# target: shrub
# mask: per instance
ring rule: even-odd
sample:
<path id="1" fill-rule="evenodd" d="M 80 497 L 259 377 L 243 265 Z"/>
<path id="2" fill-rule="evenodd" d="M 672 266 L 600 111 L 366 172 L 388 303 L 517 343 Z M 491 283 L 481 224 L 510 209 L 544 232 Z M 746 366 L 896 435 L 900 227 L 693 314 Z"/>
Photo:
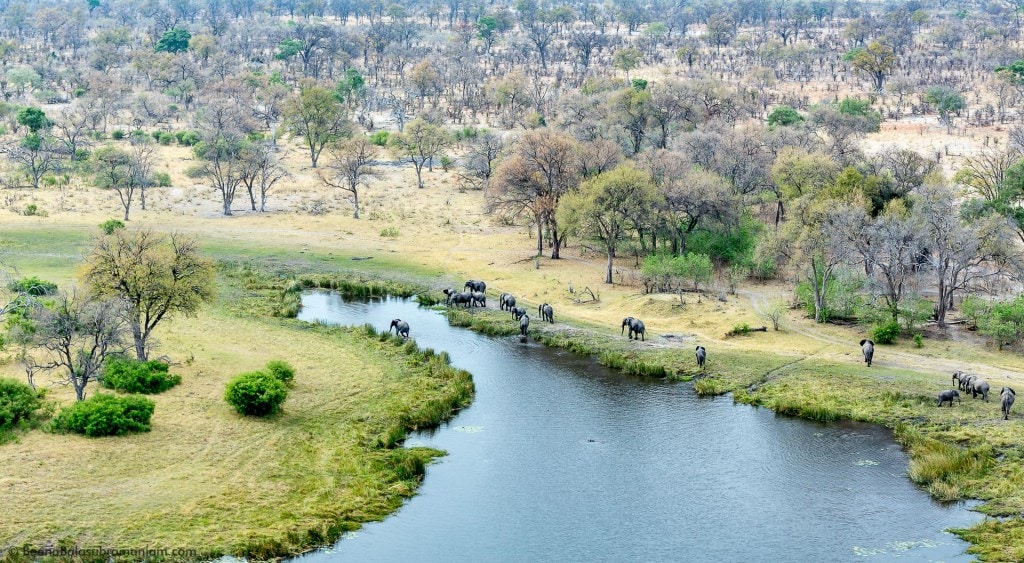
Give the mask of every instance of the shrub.
<path id="1" fill-rule="evenodd" d="M 370 142 L 377 146 L 383 147 L 387 146 L 390 137 L 390 133 L 386 131 L 376 131 L 370 135 Z"/>
<path id="2" fill-rule="evenodd" d="M 175 136 L 179 144 L 185 146 L 194 146 L 201 140 L 198 132 L 192 131 L 177 131 Z"/>
<path id="3" fill-rule="evenodd" d="M 875 326 L 872 332 L 872 337 L 875 342 L 879 344 L 889 344 L 894 343 L 900 332 L 900 324 L 896 321 L 891 321 Z"/>
<path id="4" fill-rule="evenodd" d="M 288 391 L 285 384 L 269 373 L 262 371 L 241 373 L 228 383 L 224 399 L 235 408 L 240 414 L 252 416 L 266 416 L 278 412 L 287 397 Z"/>
<path id="5" fill-rule="evenodd" d="M 922 348 L 923 346 L 923 339 L 922 334 L 918 333 L 916 335 L 915 333 L 913 339 L 915 348 Z"/>
<path id="6" fill-rule="evenodd" d="M 38 392 L 25 384 L 9 378 L 0 378 L 0 435 L 19 427 L 29 424 L 39 416 L 37 412 L 43 405 L 44 392 Z"/>
<path id="7" fill-rule="evenodd" d="M 440 158 L 440 165 L 445 172 L 449 171 L 455 164 L 455 160 L 449 156 L 443 154 Z"/>
<path id="8" fill-rule="evenodd" d="M 386 227 L 380 231 L 380 236 L 388 238 L 396 238 L 399 234 L 399 230 L 395 227 Z"/>
<path id="9" fill-rule="evenodd" d="M 171 187 L 172 183 L 170 174 L 166 172 L 155 172 L 153 175 L 153 179 L 157 187 Z"/>
<path id="10" fill-rule="evenodd" d="M 173 387 L 181 382 L 181 376 L 168 374 L 169 365 L 159 361 L 142 361 L 118 358 L 110 360 L 105 364 L 101 378 L 101 383 L 105 387 L 128 393 L 138 393 L 149 394 L 160 393 Z"/>
<path id="11" fill-rule="evenodd" d="M 37 296 L 42 296 L 55 294 L 58 288 L 56 284 L 33 276 L 20 279 L 12 282 L 8 285 L 8 289 L 14 292 Z"/>
<path id="12" fill-rule="evenodd" d="M 51 428 L 55 431 L 77 433 L 92 437 L 101 436 L 120 435 L 132 432 L 145 432 L 150 430 L 150 420 L 156 405 L 150 399 L 138 396 L 118 396 L 107 394 L 97 394 L 87 399 L 64 408 L 53 421 Z"/>
<path id="13" fill-rule="evenodd" d="M 270 360 L 265 367 L 266 371 L 283 383 L 287 385 L 293 381 L 295 373 L 294 368 L 286 362 L 281 360 Z"/>
<path id="14" fill-rule="evenodd" d="M 100 224 L 99 227 L 104 233 L 104 234 L 109 235 L 113 234 L 116 230 L 125 228 L 125 225 L 122 221 L 114 219 L 110 219 Z"/>
<path id="15" fill-rule="evenodd" d="M 121 140 L 125 137 L 125 133 L 123 130 L 117 129 L 113 131 L 111 135 L 112 139 L 117 140 Z"/>
<path id="16" fill-rule="evenodd" d="M 790 126 L 804 121 L 804 117 L 792 107 L 784 105 L 775 108 L 769 115 L 767 119 L 768 127 L 773 128 L 776 126 Z"/>
<path id="17" fill-rule="evenodd" d="M 42 210 L 37 204 L 33 203 L 27 205 L 21 213 L 25 216 L 34 216 L 45 217 L 49 214 L 44 210 Z"/>

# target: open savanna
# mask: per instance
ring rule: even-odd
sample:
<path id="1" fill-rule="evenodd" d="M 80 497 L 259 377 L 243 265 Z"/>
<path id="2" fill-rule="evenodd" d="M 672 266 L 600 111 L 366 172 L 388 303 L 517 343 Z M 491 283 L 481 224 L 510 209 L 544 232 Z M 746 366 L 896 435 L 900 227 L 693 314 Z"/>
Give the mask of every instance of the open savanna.
<path id="1" fill-rule="evenodd" d="M 165 146 L 159 169 L 171 172 L 174 187 L 149 190 L 147 210 L 132 209 L 129 227 L 195 233 L 211 257 L 260 272 L 321 273 L 396 280 L 438 292 L 470 278 L 486 280 L 492 300 L 501 292 L 513 292 L 532 314 L 543 301 L 555 307 L 555 326 L 533 321 L 534 337 L 600 356 L 604 362 L 641 373 L 656 365 L 677 376 L 697 376 L 692 353 L 696 343 L 709 348 L 708 375 L 695 384 L 700 393 L 734 392 L 738 400 L 817 420 L 859 419 L 895 427 L 914 458 L 909 474 L 938 498 L 980 497 L 984 512 L 1005 517 L 1024 513 L 1024 436 L 1021 419 L 1000 420 L 997 403 L 967 398 L 961 407 L 936 409 L 933 398 L 957 368 L 984 375 L 994 387 L 1019 382 L 1024 360 L 1015 353 L 987 348 L 975 338 L 929 332 L 920 350 L 906 341 L 877 348 L 874 368 L 865 368 L 856 342 L 867 335 L 862 326 L 816 325 L 794 309 L 787 312 L 777 333 L 762 315 L 771 303 L 793 299 L 789 284 L 747 284 L 721 302 L 722 282 L 703 296 L 647 295 L 635 283 L 636 259 L 618 258 L 614 285 L 603 284 L 603 255 L 571 239 L 562 260 L 534 259 L 535 241 L 527 226 L 504 224 L 486 213 L 482 192 L 461 190 L 455 172 L 425 171 L 426 188 L 417 190 L 411 166 L 384 163 L 360 198 L 362 219 L 353 220 L 347 198 L 322 186 L 295 144 L 281 141 L 292 177 L 270 195 L 267 214 L 251 212 L 241 193 L 233 217 L 221 217 L 217 192 L 185 176 L 188 150 Z M 275 292 L 251 290 L 236 268 L 224 268 L 218 301 L 197 317 L 175 319 L 158 331 L 159 353 L 171 357 L 184 383 L 158 397 L 153 432 L 129 437 L 90 439 L 33 431 L 0 448 L 6 467 L 0 499 L 14 518 L 0 522 L 2 545 L 67 541 L 87 545 L 198 547 L 228 552 L 291 552 L 394 510 L 416 481 L 395 477 L 393 456 L 406 455 L 374 447 L 372 439 L 400 419 L 402 409 L 452 389 L 424 387 L 403 377 L 410 360 L 388 344 L 369 347 L 358 333 L 327 330 L 262 316 L 254 304 L 277 298 Z M 99 223 L 123 214 L 115 194 L 75 183 L 65 189 L 5 190 L 0 215 L 0 256 L 20 271 L 69 285 Z M 297 368 L 296 384 L 280 417 L 265 422 L 240 418 L 222 401 L 224 384 L 233 374 L 261 367 L 268 359 L 285 359 Z M 1023 533 L 1020 519 L 990 520 L 964 533 L 979 554 L 994 560 L 1024 559 L 1024 542 L 1005 539 Z M 629 342 L 617 332 L 624 316 L 643 318 L 649 329 L 645 343 Z M 476 328 L 501 332 L 512 327 L 506 313 L 475 312 Z M 768 332 L 728 338 L 724 335 L 738 324 L 769 325 Z M 23 377 L 9 350 L 4 376 Z M 49 396 L 60 403 L 72 400 L 70 390 L 55 387 Z M 48 217 L 22 216 L 18 212 L 35 202 Z M 84 466 L 90 478 L 71 478 Z M 886 143 L 884 129 L 873 142 Z M 582 294 L 588 287 L 599 299 Z"/>

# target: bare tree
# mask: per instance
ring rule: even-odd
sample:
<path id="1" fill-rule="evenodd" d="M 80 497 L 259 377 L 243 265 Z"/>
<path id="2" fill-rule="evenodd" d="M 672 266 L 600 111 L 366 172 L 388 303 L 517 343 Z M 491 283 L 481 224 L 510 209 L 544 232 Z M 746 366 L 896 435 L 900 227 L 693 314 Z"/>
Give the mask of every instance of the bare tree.
<path id="1" fill-rule="evenodd" d="M 292 175 L 281 164 L 280 159 L 273 147 L 263 144 L 245 144 L 242 149 L 240 158 L 242 162 L 241 181 L 246 187 L 252 210 L 257 212 L 257 197 L 259 201 L 258 212 L 266 212 L 265 205 L 269 193 L 276 183 Z"/>
<path id="2" fill-rule="evenodd" d="M 371 166 L 376 155 L 376 148 L 366 137 L 357 137 L 340 143 L 328 151 L 332 160 L 329 165 L 329 174 L 320 173 L 319 177 L 324 184 L 350 193 L 353 206 L 353 217 L 359 220 L 359 202 L 358 198 L 360 185 L 365 186 L 368 180 L 375 177 L 375 171 Z"/>
<path id="3" fill-rule="evenodd" d="M 487 190 L 494 175 L 497 161 L 505 149 L 505 141 L 501 134 L 489 130 L 478 133 L 477 136 L 468 140 L 465 157 L 462 161 L 462 170 L 458 175 L 461 181 L 467 186 L 473 189 Z"/>

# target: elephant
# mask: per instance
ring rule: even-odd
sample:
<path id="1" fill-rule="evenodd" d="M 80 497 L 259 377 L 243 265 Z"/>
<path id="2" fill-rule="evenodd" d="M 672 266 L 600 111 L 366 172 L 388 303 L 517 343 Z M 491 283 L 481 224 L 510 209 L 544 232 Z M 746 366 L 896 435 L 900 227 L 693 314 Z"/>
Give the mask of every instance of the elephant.
<path id="1" fill-rule="evenodd" d="M 458 293 L 456 290 L 448 288 L 443 290 L 442 289 L 442 293 L 446 295 L 445 304 L 450 305 L 452 297 Z"/>
<path id="2" fill-rule="evenodd" d="M 467 308 L 471 306 L 472 302 L 472 294 L 468 292 L 463 292 L 459 293 L 455 293 L 450 296 L 449 302 L 449 306 L 454 306 L 462 304 Z"/>
<path id="3" fill-rule="evenodd" d="M 521 337 L 525 339 L 527 336 L 527 330 L 529 325 L 530 319 L 528 315 L 524 313 L 519 319 L 519 323 L 520 333 Z"/>
<path id="4" fill-rule="evenodd" d="M 545 303 L 538 307 L 538 312 L 542 320 L 553 324 L 553 308 L 549 304 Z"/>
<path id="5" fill-rule="evenodd" d="M 628 317 L 623 319 L 622 326 L 623 330 L 628 326 L 629 330 L 628 339 L 635 339 L 635 335 L 639 335 L 644 342 L 645 340 L 645 324 L 640 320 L 632 317 Z"/>
<path id="6" fill-rule="evenodd" d="M 486 286 L 485 282 L 476 280 L 467 280 L 464 285 L 464 289 L 468 289 L 473 292 L 486 292 Z"/>
<path id="7" fill-rule="evenodd" d="M 522 307 L 518 307 L 511 309 L 513 319 L 517 320 L 517 321 L 527 314 L 526 309 Z"/>
<path id="8" fill-rule="evenodd" d="M 959 390 L 967 392 L 969 391 L 969 386 L 972 380 L 976 378 L 977 376 L 965 374 L 964 372 L 960 371 L 955 371 L 952 377 L 952 381 L 957 384 Z"/>
<path id="9" fill-rule="evenodd" d="M 500 309 L 510 311 L 516 306 L 516 298 L 510 294 L 503 293 L 500 299 Z"/>
<path id="10" fill-rule="evenodd" d="M 1000 392 L 1001 410 L 1004 416 L 1004 420 L 1008 420 L 1010 409 L 1015 400 L 1015 389 L 1008 387 L 1003 387 Z"/>
<path id="11" fill-rule="evenodd" d="M 874 349 L 874 342 L 869 339 L 860 340 L 860 344 L 867 367 L 871 367 L 873 357 Z"/>
<path id="12" fill-rule="evenodd" d="M 702 371 L 706 371 L 706 351 L 705 347 L 701 346 L 697 346 L 695 354 L 698 366 Z"/>
<path id="13" fill-rule="evenodd" d="M 400 319 L 392 319 L 388 332 L 390 333 L 392 329 L 395 329 L 397 335 L 407 338 L 409 337 L 410 326 L 407 322 Z"/>
<path id="14" fill-rule="evenodd" d="M 484 292 L 474 291 L 471 295 L 473 305 L 478 305 L 482 307 L 486 307 L 486 295 Z"/>
<path id="15" fill-rule="evenodd" d="M 952 407 L 954 397 L 960 404 L 960 396 L 959 392 L 955 389 L 941 391 L 937 396 L 938 402 L 937 406 L 941 407 L 944 402 L 949 402 L 950 407 Z"/>
<path id="16" fill-rule="evenodd" d="M 968 391 L 972 394 L 972 398 L 977 398 L 977 395 L 982 395 L 984 401 L 988 402 L 988 397 L 990 386 L 987 381 L 979 377 L 975 377 L 969 382 Z"/>

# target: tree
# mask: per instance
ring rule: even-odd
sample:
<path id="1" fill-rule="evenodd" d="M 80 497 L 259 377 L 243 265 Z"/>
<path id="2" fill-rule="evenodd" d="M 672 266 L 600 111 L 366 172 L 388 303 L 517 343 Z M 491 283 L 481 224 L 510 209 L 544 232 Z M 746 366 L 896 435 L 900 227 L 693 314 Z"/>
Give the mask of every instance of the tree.
<path id="1" fill-rule="evenodd" d="M 557 208 L 557 216 L 566 229 L 586 238 L 600 241 L 605 247 L 607 258 L 605 283 L 612 283 L 613 263 L 617 246 L 633 226 L 634 218 L 650 214 L 657 203 L 658 197 L 656 189 L 649 175 L 628 165 L 621 165 L 615 169 L 583 182 L 578 190 L 563 196 Z"/>
<path id="2" fill-rule="evenodd" d="M 351 124 L 344 108 L 331 90 L 320 86 L 310 85 L 301 89 L 298 95 L 294 96 L 285 103 L 283 115 L 286 126 L 293 136 L 302 137 L 310 153 L 312 168 L 316 168 L 318 159 L 323 149 L 330 143 L 351 134 Z"/>
<path id="3" fill-rule="evenodd" d="M 634 47 L 626 47 L 616 51 L 613 57 L 613 64 L 615 68 L 623 71 L 626 75 L 627 80 L 629 80 L 629 73 L 634 69 L 638 68 L 643 58 L 643 53 L 638 49 Z"/>
<path id="4" fill-rule="evenodd" d="M 366 137 L 357 137 L 338 144 L 331 151 L 330 175 L 320 174 L 320 179 L 325 185 L 345 191 L 351 194 L 351 200 L 353 204 L 353 218 L 359 219 L 359 185 L 365 186 L 367 181 L 375 176 L 375 171 L 371 166 L 374 161 L 376 148 Z"/>
<path id="5" fill-rule="evenodd" d="M 59 168 L 59 145 L 51 137 L 37 133 L 30 133 L 18 143 L 9 145 L 3 149 L 11 161 L 20 166 L 26 172 L 34 188 L 38 188 L 40 181 L 45 174 Z"/>
<path id="6" fill-rule="evenodd" d="M 836 165 L 828 156 L 821 153 L 810 153 L 798 147 L 786 147 L 780 151 L 771 169 L 771 177 L 776 189 L 777 205 L 775 221 L 777 226 L 784 217 L 785 212 L 784 203 L 813 192 L 832 182 L 837 173 Z"/>
<path id="7" fill-rule="evenodd" d="M 29 129 L 31 133 L 38 133 L 43 130 L 51 127 L 52 123 L 41 109 L 33 106 L 28 106 L 20 109 L 17 114 L 17 122 Z"/>
<path id="8" fill-rule="evenodd" d="M 100 235 L 86 260 L 83 277 L 93 295 L 105 299 L 118 299 L 125 305 L 122 314 L 131 329 L 136 355 L 139 360 L 146 361 L 151 347 L 150 340 L 153 331 L 160 322 L 177 314 L 194 315 L 203 302 L 211 300 L 213 296 L 215 271 L 213 263 L 201 255 L 197 239 L 179 234 L 164 235 L 148 230 L 130 231 L 120 229 L 109 235 Z"/>
<path id="9" fill-rule="evenodd" d="M 769 115 L 767 119 L 768 127 L 773 128 L 776 126 L 790 126 L 804 121 L 804 117 L 798 112 L 790 106 L 783 105 L 775 108 Z"/>
<path id="10" fill-rule="evenodd" d="M 567 134 L 549 129 L 540 129 L 524 133 L 516 142 L 509 157 L 500 164 L 496 170 L 488 198 L 490 210 L 499 212 L 509 220 L 528 213 L 537 230 L 537 256 L 543 255 L 544 227 L 548 227 L 552 243 L 552 259 L 558 259 L 565 233 L 560 230 L 555 210 L 561 197 L 577 186 L 580 180 L 580 171 L 576 164 L 577 142 Z"/>
<path id="11" fill-rule="evenodd" d="M 164 32 L 154 48 L 155 52 L 163 52 L 176 53 L 188 50 L 191 34 L 184 28 L 175 27 Z"/>
<path id="12" fill-rule="evenodd" d="M 958 115 L 966 106 L 963 96 L 958 92 L 946 86 L 935 86 L 927 89 L 924 97 L 925 101 L 933 105 L 938 113 L 940 122 L 946 126 L 947 130 L 947 134 L 951 133 L 953 124 L 952 115 L 954 114 Z"/>
<path id="13" fill-rule="evenodd" d="M 246 164 L 242 159 L 243 151 L 246 144 L 241 138 L 230 136 L 219 136 L 207 141 L 202 141 L 193 146 L 193 152 L 199 163 L 190 170 L 190 175 L 208 178 L 222 197 L 222 207 L 224 216 L 229 216 L 233 214 L 231 207 L 238 187 L 241 183 L 246 170 Z"/>
<path id="14" fill-rule="evenodd" d="M 404 132 L 393 134 L 389 137 L 389 144 L 394 152 L 401 158 L 406 160 L 413 164 L 416 172 L 418 188 L 423 188 L 422 171 L 425 164 L 432 172 L 432 160 L 438 153 L 450 144 L 450 137 L 446 131 L 440 127 L 422 119 L 418 118 L 407 124 Z"/>
<path id="15" fill-rule="evenodd" d="M 894 50 L 889 46 L 877 41 L 873 41 L 865 48 L 858 48 L 848 52 L 842 58 L 852 66 L 854 70 L 866 76 L 871 82 L 876 92 L 880 94 L 883 92 L 884 80 L 895 65 L 896 60 Z"/>
<path id="16" fill-rule="evenodd" d="M 259 201 L 258 212 L 265 212 L 265 206 L 269 192 L 278 181 L 290 176 L 287 170 L 281 165 L 280 160 L 273 147 L 265 144 L 247 144 L 243 146 L 240 156 L 242 166 L 241 181 L 246 187 L 249 197 L 252 210 L 257 211 L 257 194 Z"/>
<path id="17" fill-rule="evenodd" d="M 131 156 L 127 152 L 112 146 L 106 146 L 97 150 L 93 156 L 95 172 L 95 180 L 97 185 L 102 188 L 111 189 L 117 192 L 124 211 L 124 221 L 128 221 L 130 209 L 135 193 L 139 186 L 140 180 L 133 169 Z"/>
<path id="18" fill-rule="evenodd" d="M 25 356 L 26 368 L 31 378 L 38 372 L 57 372 L 62 383 L 69 384 L 74 388 L 77 400 L 85 400 L 85 389 L 89 382 L 97 379 L 104 362 L 108 357 L 124 353 L 125 325 L 122 314 L 124 305 L 116 299 L 103 298 L 75 293 L 64 292 L 57 296 L 53 307 L 40 307 L 31 309 L 29 314 L 36 327 L 31 339 L 43 352 L 42 359 L 29 354 Z"/>
<path id="19" fill-rule="evenodd" d="M 473 189 L 488 190 L 496 168 L 495 163 L 504 150 L 505 144 L 503 137 L 495 132 L 487 130 L 478 133 L 475 137 L 468 139 L 465 157 L 461 161 L 464 171 L 459 173 L 460 180 Z"/>

